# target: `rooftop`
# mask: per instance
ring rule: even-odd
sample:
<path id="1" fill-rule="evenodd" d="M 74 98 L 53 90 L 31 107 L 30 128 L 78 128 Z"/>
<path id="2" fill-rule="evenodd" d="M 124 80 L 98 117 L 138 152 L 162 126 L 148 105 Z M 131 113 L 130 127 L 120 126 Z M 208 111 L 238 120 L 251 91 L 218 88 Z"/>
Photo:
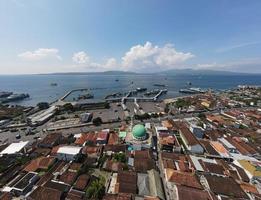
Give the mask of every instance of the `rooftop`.
<path id="1" fill-rule="evenodd" d="M 0 154 L 4 155 L 2 154 L 13 154 L 18 153 L 24 148 L 28 145 L 29 141 L 20 141 L 22 142 L 12 143 L 2 151 L 1 150 Z"/>

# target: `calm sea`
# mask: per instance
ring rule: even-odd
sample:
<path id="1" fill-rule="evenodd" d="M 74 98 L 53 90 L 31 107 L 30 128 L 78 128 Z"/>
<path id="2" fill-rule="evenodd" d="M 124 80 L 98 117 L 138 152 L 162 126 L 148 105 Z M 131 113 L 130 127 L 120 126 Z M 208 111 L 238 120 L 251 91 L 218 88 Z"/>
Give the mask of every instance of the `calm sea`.
<path id="1" fill-rule="evenodd" d="M 200 87 L 205 89 L 209 88 L 216 89 L 228 89 L 236 87 L 241 84 L 257 85 L 261 85 L 261 75 L 224 75 L 226 76 L 218 75 L 176 75 L 172 76 L 164 75 L 0 75 L 0 91 L 11 91 L 17 93 L 29 93 L 31 98 L 16 103 L 24 106 L 25 105 L 35 105 L 39 102 L 46 101 L 51 102 L 62 96 L 67 92 L 73 89 L 86 88 L 93 88 L 91 92 L 94 96 L 95 99 L 103 99 L 106 95 L 117 92 L 125 92 L 138 87 L 145 87 L 149 89 L 158 88 L 152 85 L 154 84 L 163 84 L 167 85 L 168 93 L 165 97 L 175 97 L 180 96 L 179 89 L 187 87 L 187 82 L 191 82 L 193 87 Z M 57 86 L 51 86 L 51 83 L 57 83 Z M 118 79 L 118 81 L 114 80 Z"/>

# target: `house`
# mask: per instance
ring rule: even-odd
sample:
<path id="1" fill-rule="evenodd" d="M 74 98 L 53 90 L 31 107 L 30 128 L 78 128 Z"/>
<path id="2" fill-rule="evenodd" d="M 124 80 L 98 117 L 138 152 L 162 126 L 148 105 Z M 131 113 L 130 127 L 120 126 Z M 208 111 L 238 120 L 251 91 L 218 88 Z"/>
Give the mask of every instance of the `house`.
<path id="1" fill-rule="evenodd" d="M 195 174 L 186 172 L 181 172 L 171 169 L 166 169 L 166 181 L 168 182 L 172 182 L 176 184 L 174 185 L 181 185 L 194 188 L 201 189 L 202 189 L 202 187 L 200 183 Z"/>
<path id="2" fill-rule="evenodd" d="M 215 195 L 226 196 L 224 197 L 243 199 L 249 199 L 246 193 L 241 189 L 240 185 L 236 183 L 233 179 L 229 177 L 225 177 L 213 175 L 209 175 L 205 174 L 207 175 L 203 175 L 200 177 L 200 181 L 206 189 L 212 191 Z"/>
<path id="3" fill-rule="evenodd" d="M 163 151 L 168 151 L 172 152 L 172 151 L 176 152 L 180 152 L 181 151 L 181 147 L 175 135 L 169 135 L 167 136 L 163 136 L 159 137 L 158 144 L 159 142 L 159 148 Z"/>
<path id="4" fill-rule="evenodd" d="M 72 146 L 62 146 L 58 147 L 56 154 L 56 157 L 60 160 L 70 161 L 77 160 L 81 154 L 82 147 Z"/>
<path id="5" fill-rule="evenodd" d="M 29 145 L 29 141 L 19 141 L 21 142 L 12 143 L 5 148 L 0 153 L 0 155 L 12 155 L 23 154 L 27 152 L 26 146 L 27 148 Z"/>
<path id="6" fill-rule="evenodd" d="M 85 146 L 87 142 L 88 143 L 95 144 L 97 139 L 97 133 L 83 133 L 77 138 L 76 139 L 74 143 L 81 146 Z"/>
<path id="7" fill-rule="evenodd" d="M 37 158 L 31 161 L 30 162 L 24 169 L 24 171 L 31 172 L 39 171 L 42 170 L 46 170 L 44 171 L 48 170 L 49 167 L 54 164 L 55 160 L 55 158 L 53 157 L 40 157 L 38 158 Z"/>
<path id="8" fill-rule="evenodd" d="M 159 172 L 153 169 L 147 171 L 149 179 L 149 184 L 150 196 L 154 197 L 158 197 L 159 199 L 164 200 L 165 198 L 164 192 L 161 179 Z"/>
<path id="9" fill-rule="evenodd" d="M 183 127 L 179 130 L 180 136 L 184 144 L 186 149 L 191 152 L 194 153 L 198 154 L 202 154 L 204 153 L 204 149 L 203 148 L 200 144 L 196 137 L 191 132 L 187 127 Z"/>
<path id="10" fill-rule="evenodd" d="M 117 180 L 115 187 L 115 193 L 124 193 L 133 194 L 137 194 L 137 176 L 136 172 L 126 171 L 122 171 L 118 173 Z"/>
<path id="11" fill-rule="evenodd" d="M 100 157 L 102 153 L 102 148 L 103 150 L 102 146 L 86 146 L 82 148 L 82 154 L 85 155 L 90 158 L 98 158 Z"/>
<path id="12" fill-rule="evenodd" d="M 215 150 L 216 151 L 217 151 L 222 158 L 229 158 L 230 156 L 230 155 L 227 149 L 222 145 L 223 144 L 217 141 L 211 141 L 210 143 Z"/>
<path id="13" fill-rule="evenodd" d="M 59 144 L 60 144 L 60 143 L 62 139 L 62 134 L 60 133 L 51 133 L 47 135 L 38 145 L 38 147 L 47 148 L 51 148 Z"/>
<path id="14" fill-rule="evenodd" d="M 97 134 L 96 144 L 103 145 L 107 144 L 109 133 L 104 131 L 102 131 Z"/>
<path id="15" fill-rule="evenodd" d="M 233 145 L 227 140 L 223 137 L 218 139 L 223 145 L 230 153 L 237 153 L 238 152 L 235 146 Z"/>
<path id="16" fill-rule="evenodd" d="M 175 199 L 186 200 L 218 200 L 215 196 L 210 193 L 206 191 L 194 188 L 184 186 L 180 185 L 176 185 L 176 192 L 173 198 Z"/>
<path id="17" fill-rule="evenodd" d="M 85 190 L 87 186 L 90 181 L 91 178 L 90 175 L 86 174 L 83 174 L 79 176 L 76 181 L 74 185 L 74 189 L 82 191 L 86 191 Z"/>
<path id="18" fill-rule="evenodd" d="M 153 160 L 153 156 L 152 151 L 148 150 L 138 150 L 134 151 L 134 161 L 133 166 L 135 171 L 138 172 L 147 172 L 147 170 L 155 169 L 155 164 Z"/>
<path id="19" fill-rule="evenodd" d="M 39 179 L 39 177 L 37 173 L 33 172 L 30 172 L 28 173 L 21 177 L 20 176 L 18 181 L 15 180 L 15 184 L 10 188 L 12 188 L 11 192 L 18 196 L 27 194 L 32 188 L 34 185 Z"/>
<path id="20" fill-rule="evenodd" d="M 30 195 L 25 198 L 28 200 L 44 200 L 48 199 L 53 200 L 60 200 L 62 195 L 62 192 L 58 190 L 52 188 L 41 186 L 38 187 L 30 193 Z"/>
<path id="21" fill-rule="evenodd" d="M 254 161 L 242 160 L 238 160 L 234 162 L 236 163 L 234 164 L 238 164 L 238 166 L 242 167 L 246 172 L 249 178 L 261 178 L 261 162 L 259 161 Z"/>

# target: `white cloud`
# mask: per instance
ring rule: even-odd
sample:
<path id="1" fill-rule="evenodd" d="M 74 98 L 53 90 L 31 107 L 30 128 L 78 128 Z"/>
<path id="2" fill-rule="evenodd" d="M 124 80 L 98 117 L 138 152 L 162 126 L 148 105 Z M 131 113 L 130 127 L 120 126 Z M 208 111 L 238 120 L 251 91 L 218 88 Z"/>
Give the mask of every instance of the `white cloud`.
<path id="1" fill-rule="evenodd" d="M 62 59 L 59 55 L 59 50 L 54 48 L 40 48 L 34 51 L 28 51 L 18 54 L 18 57 L 22 58 L 23 60 L 30 61 L 37 61 L 47 59 L 56 59 L 60 60 Z"/>
<path id="2" fill-rule="evenodd" d="M 103 62 L 95 62 L 83 51 L 77 52 L 73 54 L 72 58 L 73 62 L 82 67 L 85 66 L 86 70 L 104 71 L 105 70 L 113 70 L 118 69 L 116 70 L 132 71 L 143 72 L 147 70 L 154 71 L 169 69 L 182 66 L 181 64 L 195 56 L 191 53 L 178 52 L 171 44 L 167 44 L 162 47 L 156 46 L 149 42 L 147 42 L 143 45 L 136 45 L 130 48 L 124 55 L 120 60 L 112 57 L 108 59 Z"/>
<path id="3" fill-rule="evenodd" d="M 114 58 L 110 58 L 105 62 L 104 67 L 104 68 L 109 69 L 114 69 L 118 67 L 119 67 L 117 60 Z"/>
<path id="4" fill-rule="evenodd" d="M 123 67 L 127 70 L 131 70 L 135 69 L 136 70 L 145 69 L 149 67 L 151 68 L 149 69 L 169 69 L 174 67 L 196 56 L 192 55 L 194 54 L 188 53 L 178 52 L 171 44 L 167 44 L 162 47 L 157 46 L 153 46 L 151 42 L 147 42 L 143 45 L 138 45 L 131 47 L 129 51 L 125 53 L 125 54 L 122 58 L 122 67 Z"/>
<path id="5" fill-rule="evenodd" d="M 222 70 L 238 72 L 244 72 L 248 73 L 261 72 L 260 70 L 261 62 L 261 58 L 246 58 L 248 59 L 243 59 L 231 61 L 229 61 L 221 63 L 214 62 L 212 63 L 198 64 L 197 67 L 199 69 L 205 69 Z"/>
<path id="6" fill-rule="evenodd" d="M 84 51 L 79 51 L 81 52 L 74 53 L 72 59 L 75 63 L 80 64 L 88 64 L 90 62 L 90 58 L 89 57 Z"/>

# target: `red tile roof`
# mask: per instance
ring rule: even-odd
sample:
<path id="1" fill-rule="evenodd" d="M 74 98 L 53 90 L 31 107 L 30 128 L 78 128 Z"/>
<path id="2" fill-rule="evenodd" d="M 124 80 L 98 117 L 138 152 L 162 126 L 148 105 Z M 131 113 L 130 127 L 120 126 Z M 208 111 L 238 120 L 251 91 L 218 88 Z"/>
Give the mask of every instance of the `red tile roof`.
<path id="1" fill-rule="evenodd" d="M 170 182 L 174 182 L 176 184 L 191 187 L 199 189 L 202 189 L 202 187 L 197 178 L 194 174 L 190 173 L 183 172 L 179 172 L 171 169 L 166 169 L 166 176 L 168 181 Z"/>
<path id="2" fill-rule="evenodd" d="M 36 171 L 40 169 L 41 170 L 47 170 L 49 166 L 50 166 L 54 163 L 55 159 L 54 157 L 41 157 L 37 158 L 31 161 L 24 169 L 24 170 L 28 172 L 32 171 Z"/>
<path id="3" fill-rule="evenodd" d="M 95 143 L 96 143 L 97 137 L 97 133 L 83 133 L 80 137 L 76 139 L 75 144 L 82 145 L 86 142 L 89 141 Z"/>
<path id="4" fill-rule="evenodd" d="M 79 176 L 76 181 L 75 184 L 74 188 L 78 190 L 84 191 L 86 187 L 90 180 L 90 175 L 86 174 L 83 174 Z"/>
<path id="5" fill-rule="evenodd" d="M 28 200 L 45 200 L 49 199 L 52 200 L 60 200 L 61 196 L 62 196 L 62 192 L 58 190 L 54 189 L 41 186 L 40 186 L 37 188 L 29 195 Z"/>

